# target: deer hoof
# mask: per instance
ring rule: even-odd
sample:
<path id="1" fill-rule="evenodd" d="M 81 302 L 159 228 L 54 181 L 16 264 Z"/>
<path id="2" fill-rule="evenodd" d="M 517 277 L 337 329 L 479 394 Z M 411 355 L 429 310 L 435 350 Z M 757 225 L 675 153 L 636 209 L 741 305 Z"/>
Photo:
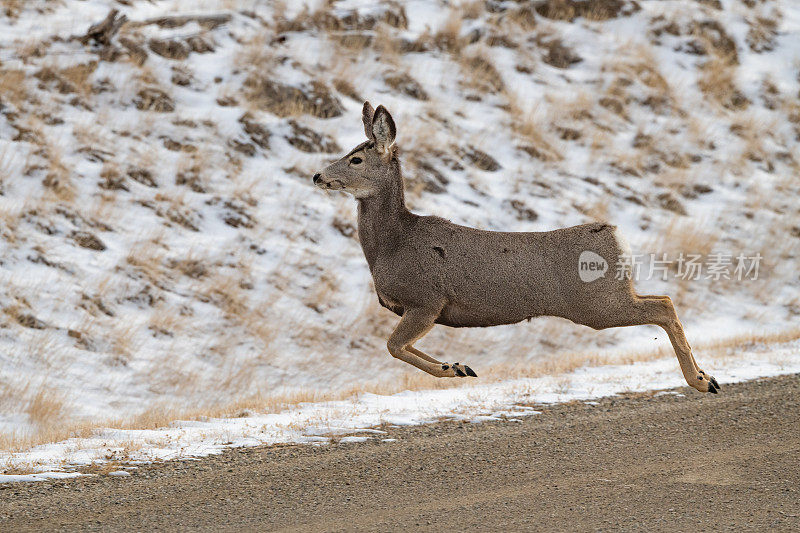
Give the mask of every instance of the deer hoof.
<path id="1" fill-rule="evenodd" d="M 444 371 L 451 370 L 453 374 L 448 377 L 465 377 L 469 376 L 473 377 L 477 377 L 477 374 L 469 367 L 456 362 L 457 363 L 445 363 L 441 364 L 441 369 Z"/>
<path id="2" fill-rule="evenodd" d="M 703 371 L 699 370 L 698 380 L 702 381 L 707 380 L 708 382 L 708 392 L 715 394 L 722 388 L 717 381 L 713 376 L 710 376 Z"/>

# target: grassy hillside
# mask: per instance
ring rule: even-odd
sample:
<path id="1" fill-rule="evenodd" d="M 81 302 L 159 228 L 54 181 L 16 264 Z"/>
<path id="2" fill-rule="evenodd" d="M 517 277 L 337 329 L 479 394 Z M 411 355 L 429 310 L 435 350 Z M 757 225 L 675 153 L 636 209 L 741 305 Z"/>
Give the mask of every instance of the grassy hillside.
<path id="1" fill-rule="evenodd" d="M 491 230 L 541 231 L 600 219 L 620 225 L 637 253 L 667 255 L 666 281 L 649 275 L 650 261 L 644 261 L 639 292 L 671 294 L 693 342 L 787 327 L 800 313 L 800 283 L 797 270 L 800 239 L 800 38 L 800 8 L 788 0 L 465 2 L 264 2 L 221 0 L 1 2 L 0 13 L 0 428 L 8 445 L 47 440 L 99 420 L 146 426 L 166 421 L 175 414 L 230 412 L 231 406 L 318 397 L 333 392 L 443 386 L 390 358 L 384 346 L 397 318 L 378 305 L 356 236 L 354 201 L 312 188 L 310 175 L 363 140 L 360 111 L 364 99 L 388 107 L 395 119 L 411 210 Z M 658 330 L 645 328 L 596 332 L 556 319 L 539 319 L 534 323 L 486 330 L 435 330 L 424 342 L 431 352 L 468 363 L 482 375 L 512 376 L 527 365 L 579 364 L 614 346 L 653 351 L 669 345 Z M 703 273 L 698 280 L 679 276 L 679 254 L 727 255 L 732 279 Z M 737 280 L 732 271 L 738 255 L 762 256 L 758 279 Z M 86 34 L 113 9 L 128 18 L 115 32 Z"/>

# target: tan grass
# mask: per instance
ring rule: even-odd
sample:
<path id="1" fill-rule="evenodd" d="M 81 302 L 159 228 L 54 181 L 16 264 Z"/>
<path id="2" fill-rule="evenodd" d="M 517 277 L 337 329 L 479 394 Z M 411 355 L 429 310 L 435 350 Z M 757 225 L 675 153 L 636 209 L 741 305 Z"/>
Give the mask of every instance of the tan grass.
<path id="1" fill-rule="evenodd" d="M 505 87 L 502 76 L 496 68 L 492 59 L 487 50 L 483 49 L 472 49 L 470 53 L 458 55 L 458 60 L 462 73 L 461 81 L 466 86 L 477 90 L 481 92 L 486 92 L 490 94 L 500 94 L 504 91 Z"/>
<path id="2" fill-rule="evenodd" d="M 67 202 L 72 202 L 75 198 L 75 187 L 71 179 L 70 172 L 62 159 L 62 154 L 60 149 L 52 145 L 47 149 L 48 164 L 47 173 L 43 182 L 44 186 L 52 192 L 57 199 Z"/>
<path id="3" fill-rule="evenodd" d="M 2 6 L 6 16 L 14 18 L 18 15 L 25 3 L 25 0 L 0 0 L 0 6 Z"/>
<path id="4" fill-rule="evenodd" d="M 245 69 L 249 72 L 256 72 L 260 74 L 267 75 L 279 64 L 275 52 L 275 48 L 269 44 L 269 39 L 270 35 L 265 32 L 259 32 L 257 35 L 239 47 L 236 55 L 234 58 L 234 64 L 239 68 Z"/>
<path id="5" fill-rule="evenodd" d="M 33 397 L 26 409 L 28 415 L 31 422 L 39 426 L 45 427 L 50 426 L 57 420 L 63 418 L 63 413 L 65 409 L 65 401 L 63 397 L 52 389 L 48 387 L 42 386 Z"/>
<path id="6" fill-rule="evenodd" d="M 344 400 L 365 393 L 389 395 L 406 390 L 437 389 L 463 387 L 463 381 L 437 379 L 418 371 L 410 371 L 390 380 L 356 385 L 348 389 L 330 392 L 309 389 L 269 395 L 255 394 L 215 406 L 178 406 L 167 404 L 153 405 L 138 415 L 122 419 L 111 419 L 103 421 L 70 421 L 33 435 L 0 434 L 0 450 L 13 452 L 26 450 L 39 444 L 58 441 L 71 437 L 85 437 L 91 435 L 95 428 L 140 429 L 155 429 L 167 426 L 177 420 L 192 420 L 208 418 L 245 416 L 250 412 L 267 413 L 278 412 L 302 403 Z M 671 356 L 671 349 L 665 345 L 656 349 L 612 354 L 560 353 L 546 360 L 531 363 L 501 364 L 485 370 L 481 373 L 482 383 L 524 377 L 560 376 L 585 366 L 596 366 L 651 361 Z M 747 349 L 760 344 L 780 344 L 800 339 L 800 328 L 794 327 L 782 331 L 766 333 L 750 332 L 703 343 L 695 343 L 695 352 L 724 357 L 734 348 Z"/>
<path id="7" fill-rule="evenodd" d="M 172 337 L 183 332 L 187 322 L 186 317 L 182 316 L 179 309 L 169 304 L 161 303 L 152 310 L 149 316 L 148 323 L 148 329 L 155 335 L 168 336 Z"/>
<path id="8" fill-rule="evenodd" d="M 733 133 L 742 139 L 743 143 L 739 165 L 748 161 L 764 161 L 769 159 L 769 153 L 764 144 L 775 136 L 775 132 L 779 131 L 778 122 L 774 119 L 770 120 L 764 118 L 758 114 L 753 112 L 747 112 L 745 113 L 738 113 L 732 121 L 730 128 Z"/>
<path id="9" fill-rule="evenodd" d="M 440 49 L 455 54 L 459 54 L 467 42 L 460 35 L 462 27 L 462 18 L 461 14 L 457 8 L 451 8 L 444 22 L 435 32 L 430 38 L 433 44 Z"/>
<path id="10" fill-rule="evenodd" d="M 506 96 L 512 131 L 522 138 L 523 142 L 532 145 L 545 161 L 558 161 L 564 158 L 557 141 L 549 130 L 549 126 L 552 122 L 549 109 L 542 108 L 540 103 L 530 107 L 523 106 L 517 95 L 510 91 L 506 91 Z"/>
<path id="11" fill-rule="evenodd" d="M 738 110 L 748 107 L 749 101 L 738 89 L 735 81 L 736 65 L 729 57 L 714 56 L 701 67 L 698 82 L 699 88 L 709 99 L 719 107 L 730 110 Z"/>
<path id="12" fill-rule="evenodd" d="M 29 96 L 29 91 L 26 82 L 26 75 L 24 70 L 10 69 L 0 69 L 0 96 L 17 106 Z"/>

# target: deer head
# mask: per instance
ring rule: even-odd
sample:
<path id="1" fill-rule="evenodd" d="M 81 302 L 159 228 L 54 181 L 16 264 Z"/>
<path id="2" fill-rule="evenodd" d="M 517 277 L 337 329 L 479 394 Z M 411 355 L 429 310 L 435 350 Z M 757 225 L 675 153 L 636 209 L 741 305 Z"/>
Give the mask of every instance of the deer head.
<path id="1" fill-rule="evenodd" d="M 396 182 L 398 178 L 391 170 L 397 167 L 390 164 L 395 157 L 395 142 L 396 129 L 394 121 L 388 111 L 381 105 L 374 111 L 369 102 L 365 102 L 362 112 L 363 124 L 368 140 L 358 145 L 345 156 L 313 176 L 313 183 L 323 189 L 344 191 L 359 199 L 371 197 Z"/>

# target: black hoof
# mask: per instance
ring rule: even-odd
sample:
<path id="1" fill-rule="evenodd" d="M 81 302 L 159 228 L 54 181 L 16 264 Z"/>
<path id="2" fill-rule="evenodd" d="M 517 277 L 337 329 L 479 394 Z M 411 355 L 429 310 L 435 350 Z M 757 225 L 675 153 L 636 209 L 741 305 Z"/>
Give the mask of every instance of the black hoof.
<path id="1" fill-rule="evenodd" d="M 467 375 L 473 377 L 477 377 L 477 375 L 470 367 L 465 365 L 465 370 Z"/>
<path id="2" fill-rule="evenodd" d="M 708 392 L 709 392 L 713 394 L 717 394 L 717 389 L 714 385 L 713 383 L 709 382 L 709 388 Z"/>
<path id="3" fill-rule="evenodd" d="M 460 368 L 456 367 L 454 367 L 454 370 L 456 374 L 456 376 L 461 377 L 466 377 L 466 375 Z"/>
<path id="4" fill-rule="evenodd" d="M 713 384 L 716 388 L 717 390 L 721 390 L 721 387 L 717 381 L 714 377 L 711 377 L 710 380 L 711 384 Z"/>
<path id="5" fill-rule="evenodd" d="M 441 366 L 442 370 L 447 370 L 449 369 L 449 365 L 447 364 L 442 364 Z"/>

